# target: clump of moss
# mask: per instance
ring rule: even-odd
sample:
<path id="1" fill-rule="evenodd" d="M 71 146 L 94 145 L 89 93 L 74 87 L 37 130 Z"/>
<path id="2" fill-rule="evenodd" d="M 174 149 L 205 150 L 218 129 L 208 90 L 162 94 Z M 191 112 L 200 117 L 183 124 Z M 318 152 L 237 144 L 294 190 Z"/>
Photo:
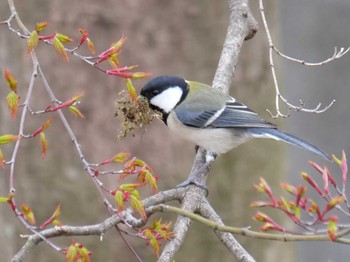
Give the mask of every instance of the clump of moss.
<path id="1" fill-rule="evenodd" d="M 132 101 L 129 96 L 127 92 L 121 90 L 120 94 L 120 98 L 116 102 L 116 110 L 115 115 L 123 118 L 122 124 L 118 134 L 118 138 L 121 139 L 125 138 L 128 134 L 138 128 L 143 128 L 152 122 L 154 118 L 161 119 L 162 115 L 161 113 L 150 108 L 149 104 L 146 98 L 142 96 L 137 96 L 137 102 Z M 133 137 L 135 135 L 132 133 Z"/>

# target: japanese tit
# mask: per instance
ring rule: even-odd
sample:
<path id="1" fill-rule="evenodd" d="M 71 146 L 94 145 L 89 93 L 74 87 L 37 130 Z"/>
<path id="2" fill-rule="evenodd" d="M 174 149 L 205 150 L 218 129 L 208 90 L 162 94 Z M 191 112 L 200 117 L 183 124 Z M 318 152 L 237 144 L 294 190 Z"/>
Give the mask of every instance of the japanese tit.
<path id="1" fill-rule="evenodd" d="M 215 155 L 225 153 L 245 142 L 253 138 L 271 138 L 285 142 L 310 151 L 330 161 L 330 157 L 316 147 L 294 136 L 278 130 L 275 125 L 264 120 L 244 104 L 229 96 L 207 85 L 196 82 L 188 81 L 176 76 L 160 76 L 152 79 L 142 88 L 141 95 L 148 99 L 151 108 L 161 112 L 164 123 L 179 136 L 192 142 Z"/>

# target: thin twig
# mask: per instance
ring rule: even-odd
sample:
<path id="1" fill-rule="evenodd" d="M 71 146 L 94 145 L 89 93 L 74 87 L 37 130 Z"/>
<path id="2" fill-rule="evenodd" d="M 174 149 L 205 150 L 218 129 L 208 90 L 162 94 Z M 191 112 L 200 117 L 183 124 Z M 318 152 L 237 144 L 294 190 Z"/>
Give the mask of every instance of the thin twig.
<path id="1" fill-rule="evenodd" d="M 248 228 L 242 228 L 226 226 L 220 223 L 215 222 L 200 215 L 188 212 L 180 208 L 175 207 L 162 204 L 161 205 L 150 207 L 150 211 L 153 212 L 157 211 L 160 212 L 168 212 L 177 214 L 186 217 L 190 218 L 195 221 L 199 222 L 215 230 L 223 232 L 227 232 L 248 237 L 270 240 L 281 241 L 285 242 L 300 241 L 330 241 L 329 235 L 325 234 L 315 234 L 311 235 L 303 234 L 297 235 L 287 234 L 269 233 L 253 231 Z M 336 238 L 335 242 L 350 245 L 350 239 L 342 238 L 350 234 L 350 228 L 345 229 L 340 231 L 336 234 Z"/>
<path id="2" fill-rule="evenodd" d="M 304 60 L 298 59 L 287 55 L 278 50 L 275 45 L 272 45 L 273 50 L 279 55 L 284 58 L 291 61 L 298 63 L 302 65 L 309 66 L 321 66 L 338 59 L 345 55 L 346 54 L 350 51 L 350 47 L 346 48 L 341 47 L 339 51 L 338 51 L 337 47 L 334 47 L 334 52 L 332 56 L 320 62 L 307 62 Z"/>
<path id="3" fill-rule="evenodd" d="M 350 51 L 350 47 L 346 49 L 342 48 L 338 52 L 337 48 L 335 48 L 333 56 L 323 61 L 315 63 L 308 62 L 288 56 L 279 51 L 275 46 L 272 39 L 266 17 L 264 9 L 263 0 L 259 0 L 259 8 L 264 27 L 268 41 L 269 45 L 269 59 L 271 71 L 272 76 L 275 88 L 275 100 L 276 114 L 273 114 L 270 110 L 266 109 L 272 118 L 284 117 L 288 117 L 292 110 L 313 113 L 322 113 L 328 110 L 335 102 L 333 99 L 328 105 L 321 108 L 322 104 L 320 103 L 314 108 L 306 108 L 302 100 L 300 100 L 300 105 L 296 105 L 291 103 L 281 94 L 276 74 L 273 56 L 273 52 L 274 52 L 284 58 L 297 63 L 307 66 L 320 66 L 333 61 L 340 58 L 346 54 Z M 287 106 L 287 112 L 283 114 L 280 108 L 280 100 Z"/>

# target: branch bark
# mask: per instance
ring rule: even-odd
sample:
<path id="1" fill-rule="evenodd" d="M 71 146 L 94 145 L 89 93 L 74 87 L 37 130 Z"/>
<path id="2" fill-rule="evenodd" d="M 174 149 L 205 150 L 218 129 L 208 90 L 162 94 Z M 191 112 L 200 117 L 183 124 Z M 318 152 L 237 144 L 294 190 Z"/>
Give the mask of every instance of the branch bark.
<path id="1" fill-rule="evenodd" d="M 257 31 L 257 23 L 250 10 L 248 4 L 248 0 L 229 0 L 229 5 L 231 12 L 230 19 L 227 32 L 222 51 L 216 72 L 213 81 L 212 86 L 226 93 L 228 93 L 234 74 L 235 69 L 237 64 L 241 48 L 243 44 L 244 40 L 248 40 L 252 38 Z"/>
<path id="2" fill-rule="evenodd" d="M 253 257 L 244 249 L 231 233 L 224 232 L 220 230 L 216 229 L 215 232 L 217 236 L 225 246 L 238 261 L 247 262 L 255 261 Z M 218 225 L 219 225 L 223 226 L 224 224 L 220 217 L 215 211 L 208 201 L 204 201 L 204 202 L 201 206 L 201 210 L 200 214 L 204 217 L 205 217 L 213 221 Z"/>

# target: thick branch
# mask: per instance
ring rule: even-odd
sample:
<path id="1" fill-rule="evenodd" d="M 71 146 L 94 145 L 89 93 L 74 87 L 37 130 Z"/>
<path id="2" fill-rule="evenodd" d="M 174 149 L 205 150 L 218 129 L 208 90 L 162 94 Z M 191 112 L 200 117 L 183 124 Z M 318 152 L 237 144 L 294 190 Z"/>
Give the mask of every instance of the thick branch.
<path id="1" fill-rule="evenodd" d="M 182 245 L 189 229 L 191 223 L 191 219 L 187 217 L 182 216 L 178 216 L 177 220 L 174 227 L 175 237 L 167 243 L 167 244 L 164 248 L 162 253 L 158 261 L 166 262 L 167 261 L 173 261 L 173 258 Z M 202 200 L 205 199 L 205 191 L 198 187 L 194 186 L 190 186 L 188 191 L 185 194 L 182 204 L 181 208 L 186 212 L 195 213 L 199 207 Z"/>
<path id="2" fill-rule="evenodd" d="M 218 229 L 215 229 L 215 233 L 217 236 L 230 252 L 234 255 L 237 260 L 237 261 L 244 262 L 248 262 L 255 261 L 253 257 L 244 249 L 231 233 L 225 232 Z M 224 226 L 224 224 L 220 217 L 214 210 L 208 201 L 205 201 L 201 206 L 200 210 L 200 214 L 204 217 L 205 217 L 212 221 L 218 226 Z"/>
<path id="3" fill-rule="evenodd" d="M 221 90 L 227 93 L 229 89 L 238 60 L 239 54 L 244 40 L 252 38 L 257 29 L 257 24 L 250 11 L 248 4 L 248 0 L 230 0 L 229 4 L 231 12 L 229 24 L 219 63 L 213 82 L 213 87 Z M 174 256 L 181 246 L 189 229 L 190 219 L 179 216 L 176 222 L 174 231 L 177 235 L 172 241 L 168 242 L 164 249 L 159 261 L 172 261 Z M 203 201 L 206 201 L 204 190 L 194 186 L 190 186 L 183 199 L 182 204 L 182 208 L 188 212 L 195 212 L 199 207 Z M 204 170 L 199 170 L 205 162 L 205 157 L 206 153 L 203 149 L 199 149 L 196 155 L 192 169 L 191 175 L 202 171 L 197 177 L 197 181 L 201 184 L 205 184 L 210 169 L 210 165 Z M 232 235 L 224 233 L 225 237 L 220 238 L 228 248 L 235 246 L 233 252 L 237 258 L 248 258 L 240 261 L 254 261 L 254 259 L 239 245 Z"/>
<path id="4" fill-rule="evenodd" d="M 229 25 L 218 66 L 213 81 L 212 86 L 226 93 L 228 93 L 234 75 L 234 71 L 238 62 L 240 51 L 244 40 L 248 40 L 254 36 L 257 30 L 257 23 L 252 15 L 248 5 L 248 0 L 230 0 L 229 4 L 231 12 Z"/>

